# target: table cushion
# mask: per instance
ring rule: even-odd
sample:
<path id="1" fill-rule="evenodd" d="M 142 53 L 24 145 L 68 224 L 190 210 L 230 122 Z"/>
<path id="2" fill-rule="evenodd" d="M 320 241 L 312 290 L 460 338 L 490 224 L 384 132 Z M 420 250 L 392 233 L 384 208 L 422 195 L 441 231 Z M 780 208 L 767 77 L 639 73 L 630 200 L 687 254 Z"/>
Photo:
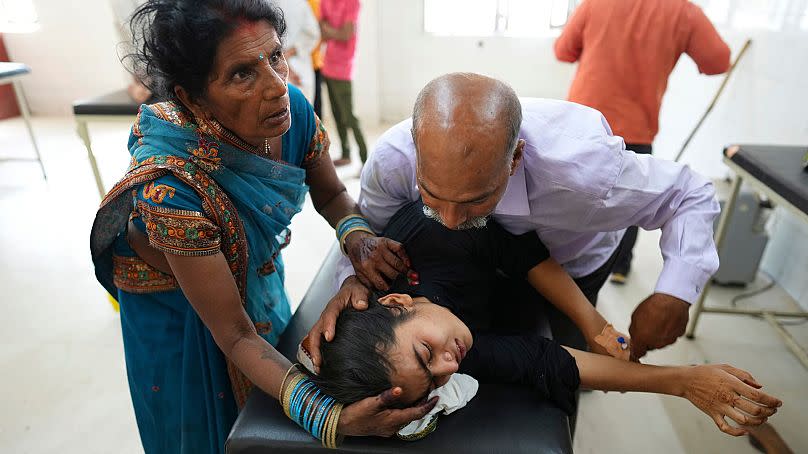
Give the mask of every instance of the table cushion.
<path id="1" fill-rule="evenodd" d="M 802 163 L 804 157 L 808 151 L 808 147 L 804 146 L 744 145 L 740 145 L 737 153 L 730 157 L 733 162 L 759 180 L 804 213 L 808 214 L 808 172 L 804 171 Z"/>
<path id="2" fill-rule="evenodd" d="M 75 115 L 122 115 L 133 116 L 137 115 L 140 104 L 131 99 L 126 90 L 124 89 L 92 98 L 76 101 L 73 105 L 73 110 Z"/>
<path id="3" fill-rule="evenodd" d="M 340 447 L 342 452 L 427 453 L 493 453 L 497 452 L 520 453 L 572 453 L 572 447 L 568 419 L 565 413 L 551 404 L 540 399 L 531 389 L 522 386 L 481 384 L 479 392 L 467 407 L 451 415 L 442 415 L 436 431 L 421 440 L 412 442 L 374 437 L 348 437 Z M 277 401 L 256 388 L 252 393 L 237 420 L 228 439 L 226 449 L 229 454 L 249 454 L 267 452 L 300 453 L 323 449 L 319 443 L 284 415 Z M 281 339 L 277 348 L 288 358 L 293 359 L 299 342 L 318 318 L 321 311 L 334 292 L 333 277 L 340 251 L 334 245 Z M 549 325 L 540 327 L 540 332 L 550 338 Z"/>

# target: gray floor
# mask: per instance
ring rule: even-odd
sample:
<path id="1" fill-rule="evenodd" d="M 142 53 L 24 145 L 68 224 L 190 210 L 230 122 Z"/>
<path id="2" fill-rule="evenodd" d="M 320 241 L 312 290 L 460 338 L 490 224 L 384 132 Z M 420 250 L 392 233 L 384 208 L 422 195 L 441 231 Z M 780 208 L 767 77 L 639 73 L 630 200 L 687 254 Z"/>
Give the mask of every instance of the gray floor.
<path id="1" fill-rule="evenodd" d="M 99 199 L 71 118 L 38 118 L 34 122 L 50 179 L 45 185 L 34 163 L 0 163 L 0 287 L 2 291 L 0 327 L 0 452 L 17 453 L 75 452 L 90 453 L 141 453 L 126 383 L 118 316 L 93 278 L 87 245 L 89 228 Z M 710 419 L 682 399 L 645 395 L 592 392 L 583 395 L 575 444 L 578 453 L 645 452 L 753 452 L 746 439 L 734 439 L 719 432 Z M 772 392 L 786 403 L 772 422 L 795 452 L 808 452 L 808 372 L 801 367 L 766 324 L 756 319 L 709 315 L 704 317 L 695 341 L 681 340 L 670 348 L 649 355 L 648 362 L 658 364 L 681 364 L 727 362 L 748 370 Z M 293 243 L 285 252 L 289 292 L 294 302 L 300 300 L 333 238 L 333 232 L 309 205 L 293 222 Z M 634 274 L 626 287 L 606 286 L 601 294 L 601 310 L 619 329 L 626 329 L 632 308 L 651 292 L 661 265 L 656 233 L 640 233 Z M 129 162 L 124 150 L 129 125 L 115 123 L 90 125 L 107 185 L 111 185 Z M 0 121 L 0 157 L 32 154 L 20 120 Z M 753 306 L 767 304 L 789 307 L 787 295 L 776 289 L 740 304 Z M 358 190 L 355 168 L 340 170 L 354 196 Z M 735 291 L 720 290 L 712 293 L 712 304 L 726 304 Z M 803 345 L 808 345 L 808 325 L 789 328 Z M 368 130 L 368 143 L 373 143 L 382 130 Z M 765 278 L 751 287 L 765 284 Z"/>

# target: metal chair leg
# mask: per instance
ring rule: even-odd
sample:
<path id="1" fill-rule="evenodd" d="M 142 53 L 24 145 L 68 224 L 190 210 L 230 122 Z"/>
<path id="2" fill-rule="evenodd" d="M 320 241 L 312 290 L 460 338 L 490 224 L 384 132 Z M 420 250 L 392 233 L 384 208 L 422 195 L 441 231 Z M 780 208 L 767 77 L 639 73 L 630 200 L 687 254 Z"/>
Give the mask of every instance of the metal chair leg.
<path id="1" fill-rule="evenodd" d="M 24 93 L 18 80 L 13 80 L 12 85 L 26 126 L 36 154 L 38 163 L 39 163 L 44 179 L 47 181 L 47 176 L 41 156 L 37 141 L 30 121 L 30 113 Z"/>
<path id="2" fill-rule="evenodd" d="M 88 130 L 86 121 L 78 117 L 76 118 L 77 126 L 77 132 L 84 143 L 87 150 L 88 159 L 93 172 L 98 191 L 101 199 L 103 199 L 106 193 L 104 186 L 91 145 L 91 141 Z"/>

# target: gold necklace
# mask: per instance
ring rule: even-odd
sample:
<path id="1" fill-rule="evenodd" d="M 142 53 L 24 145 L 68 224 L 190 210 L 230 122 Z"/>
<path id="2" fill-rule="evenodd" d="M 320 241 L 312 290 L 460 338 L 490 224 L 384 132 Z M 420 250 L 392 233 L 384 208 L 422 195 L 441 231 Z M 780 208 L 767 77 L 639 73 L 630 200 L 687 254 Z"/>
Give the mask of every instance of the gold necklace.
<path id="1" fill-rule="evenodd" d="M 214 119 L 209 119 L 204 121 L 210 125 L 217 135 L 225 139 L 234 145 L 252 154 L 264 157 L 268 159 L 272 159 L 271 147 L 269 143 L 269 139 L 265 137 L 263 147 L 254 146 L 246 142 L 237 136 Z"/>

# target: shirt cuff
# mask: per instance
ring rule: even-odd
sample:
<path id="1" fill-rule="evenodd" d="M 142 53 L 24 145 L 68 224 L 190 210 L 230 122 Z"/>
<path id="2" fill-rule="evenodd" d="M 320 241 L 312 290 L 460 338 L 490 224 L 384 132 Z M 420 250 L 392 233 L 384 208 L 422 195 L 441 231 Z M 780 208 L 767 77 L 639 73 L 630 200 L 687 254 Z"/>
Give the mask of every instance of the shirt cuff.
<path id="1" fill-rule="evenodd" d="M 670 295 L 683 300 L 691 304 L 695 302 L 705 285 L 711 274 L 705 272 L 697 266 L 676 258 L 668 258 L 665 262 L 654 292 Z"/>

